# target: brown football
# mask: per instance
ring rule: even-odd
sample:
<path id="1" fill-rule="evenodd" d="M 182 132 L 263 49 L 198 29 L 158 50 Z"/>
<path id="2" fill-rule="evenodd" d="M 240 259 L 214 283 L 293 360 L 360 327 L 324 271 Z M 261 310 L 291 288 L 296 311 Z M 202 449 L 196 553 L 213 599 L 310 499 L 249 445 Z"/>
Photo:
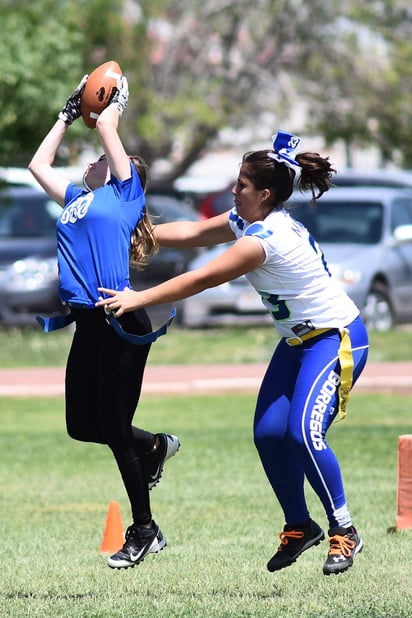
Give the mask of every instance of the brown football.
<path id="1" fill-rule="evenodd" d="M 80 108 L 82 117 L 87 127 L 92 128 L 96 128 L 96 120 L 100 114 L 110 102 L 115 91 L 118 79 L 122 74 L 119 64 L 115 61 L 108 61 L 99 66 L 89 75 L 83 92 L 81 97 Z"/>

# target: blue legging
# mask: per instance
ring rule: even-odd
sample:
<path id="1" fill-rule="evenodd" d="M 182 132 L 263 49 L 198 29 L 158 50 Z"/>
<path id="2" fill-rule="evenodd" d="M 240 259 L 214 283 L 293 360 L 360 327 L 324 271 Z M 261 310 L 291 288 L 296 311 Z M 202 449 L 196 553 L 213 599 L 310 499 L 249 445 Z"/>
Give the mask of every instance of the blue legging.
<path id="1" fill-rule="evenodd" d="M 257 402 L 254 421 L 254 441 L 267 477 L 284 512 L 285 520 L 289 526 L 305 522 L 309 516 L 304 490 L 305 476 L 321 501 L 331 527 L 338 525 L 335 513 L 346 504 L 346 500 L 340 467 L 335 455 L 324 438 L 338 411 L 338 386 L 340 371 L 338 352 L 341 340 L 339 330 L 334 330 L 292 348 L 283 338 L 277 346 L 263 380 Z M 350 335 L 354 365 L 353 385 L 364 368 L 368 353 L 368 336 L 362 320 L 358 318 L 347 327 Z"/>

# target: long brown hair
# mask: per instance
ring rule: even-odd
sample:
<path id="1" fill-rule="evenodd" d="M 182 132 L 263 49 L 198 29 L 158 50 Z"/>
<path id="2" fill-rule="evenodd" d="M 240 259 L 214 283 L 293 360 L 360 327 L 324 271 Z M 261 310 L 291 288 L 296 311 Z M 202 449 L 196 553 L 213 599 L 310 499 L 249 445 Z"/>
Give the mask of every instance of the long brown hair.
<path id="1" fill-rule="evenodd" d="M 130 263 L 132 267 L 141 270 L 148 262 L 150 256 L 159 250 L 159 246 L 153 234 L 153 228 L 146 205 L 145 211 L 143 217 L 136 226 L 132 234 L 130 250 Z M 132 155 L 130 159 L 139 175 L 144 192 L 147 185 L 147 173 L 148 167 L 142 156 L 136 155 Z"/>

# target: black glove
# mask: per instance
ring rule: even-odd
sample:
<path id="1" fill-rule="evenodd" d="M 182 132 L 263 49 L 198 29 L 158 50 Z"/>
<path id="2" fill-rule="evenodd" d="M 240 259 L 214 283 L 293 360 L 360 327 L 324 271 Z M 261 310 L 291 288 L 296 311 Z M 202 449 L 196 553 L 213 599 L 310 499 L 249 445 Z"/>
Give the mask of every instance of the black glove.
<path id="1" fill-rule="evenodd" d="M 76 88 L 72 93 L 67 100 L 65 105 L 60 113 L 59 112 L 58 118 L 64 121 L 67 125 L 71 125 L 73 121 L 80 117 L 81 114 L 80 107 L 81 96 L 88 78 L 88 76 L 86 73 Z"/>
<path id="2" fill-rule="evenodd" d="M 109 104 L 116 104 L 118 108 L 121 117 L 127 105 L 129 96 L 128 86 L 128 82 L 126 77 L 123 75 L 118 79 L 117 86 L 117 90 Z"/>

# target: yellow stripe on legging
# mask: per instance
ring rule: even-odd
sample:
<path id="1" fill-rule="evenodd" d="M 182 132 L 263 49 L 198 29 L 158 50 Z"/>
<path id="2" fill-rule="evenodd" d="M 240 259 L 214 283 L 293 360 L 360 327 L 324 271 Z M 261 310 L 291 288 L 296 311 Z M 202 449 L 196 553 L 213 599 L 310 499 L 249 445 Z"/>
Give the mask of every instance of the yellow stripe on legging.
<path id="1" fill-rule="evenodd" d="M 354 364 L 352 352 L 352 347 L 349 332 L 347 329 L 343 328 L 340 332 L 341 341 L 338 353 L 338 356 L 341 368 L 341 380 L 338 392 L 339 405 L 338 410 L 339 420 L 343 420 L 346 416 L 347 411 L 346 410 L 352 385 Z"/>

